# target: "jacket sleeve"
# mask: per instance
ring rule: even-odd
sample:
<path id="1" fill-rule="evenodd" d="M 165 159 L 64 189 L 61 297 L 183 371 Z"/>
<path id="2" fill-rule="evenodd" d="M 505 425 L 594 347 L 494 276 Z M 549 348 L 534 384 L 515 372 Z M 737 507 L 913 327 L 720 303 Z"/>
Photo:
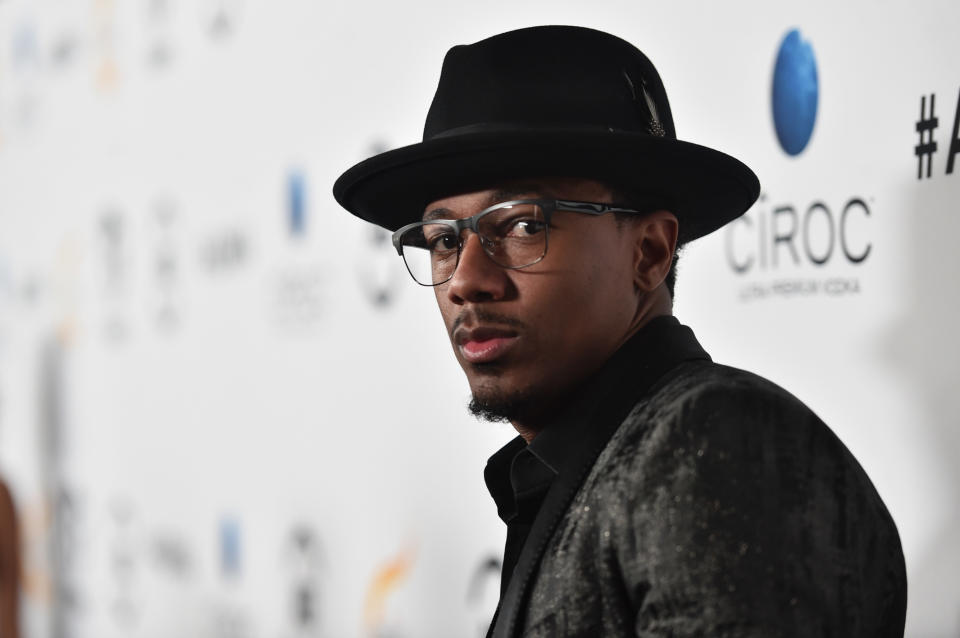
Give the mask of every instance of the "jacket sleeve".
<path id="1" fill-rule="evenodd" d="M 903 636 L 906 585 L 902 552 L 894 523 L 864 471 L 835 435 L 804 405 L 777 386 L 752 376 L 746 379 L 730 379 L 686 396 L 659 416 L 632 460 L 631 476 L 640 477 L 620 500 L 620 515 L 611 519 L 616 543 L 611 546 L 634 610 L 636 636 L 814 637 Z"/>

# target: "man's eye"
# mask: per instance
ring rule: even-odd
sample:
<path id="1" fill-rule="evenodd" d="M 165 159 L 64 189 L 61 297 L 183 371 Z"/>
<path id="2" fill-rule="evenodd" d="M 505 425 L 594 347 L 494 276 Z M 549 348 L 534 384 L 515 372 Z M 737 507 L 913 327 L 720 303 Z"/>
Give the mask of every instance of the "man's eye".
<path id="1" fill-rule="evenodd" d="M 511 221 L 504 230 L 504 237 L 530 237 L 541 233 L 545 228 L 545 224 L 542 220 L 522 218 Z"/>
<path id="2" fill-rule="evenodd" d="M 427 246 L 431 252 L 444 252 L 458 249 L 458 244 L 457 239 L 455 235 L 451 233 L 442 233 L 427 238 Z"/>

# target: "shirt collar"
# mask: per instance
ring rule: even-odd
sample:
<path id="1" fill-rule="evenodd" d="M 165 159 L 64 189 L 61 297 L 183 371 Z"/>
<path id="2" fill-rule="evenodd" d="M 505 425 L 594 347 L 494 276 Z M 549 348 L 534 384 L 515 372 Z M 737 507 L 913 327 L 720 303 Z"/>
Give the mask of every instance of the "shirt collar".
<path id="1" fill-rule="evenodd" d="M 498 508 L 498 515 L 505 522 L 509 522 L 516 513 L 516 502 L 511 477 L 512 462 L 517 455 L 528 448 L 525 440 L 518 435 L 494 454 L 488 461 L 484 474 L 486 485 Z"/>

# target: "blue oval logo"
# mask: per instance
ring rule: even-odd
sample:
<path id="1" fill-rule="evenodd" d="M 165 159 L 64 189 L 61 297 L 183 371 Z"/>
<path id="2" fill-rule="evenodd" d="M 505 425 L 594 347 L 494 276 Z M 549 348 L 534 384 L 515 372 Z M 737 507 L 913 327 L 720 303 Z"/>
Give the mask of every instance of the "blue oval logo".
<path id="1" fill-rule="evenodd" d="M 784 38 L 780 46 L 775 65 L 772 90 L 772 102 L 774 125 L 780 145 L 790 156 L 796 156 L 804 150 L 811 138 L 816 119 L 818 104 L 818 80 L 816 60 L 811 45 L 803 40 L 798 29 L 792 29 Z"/>

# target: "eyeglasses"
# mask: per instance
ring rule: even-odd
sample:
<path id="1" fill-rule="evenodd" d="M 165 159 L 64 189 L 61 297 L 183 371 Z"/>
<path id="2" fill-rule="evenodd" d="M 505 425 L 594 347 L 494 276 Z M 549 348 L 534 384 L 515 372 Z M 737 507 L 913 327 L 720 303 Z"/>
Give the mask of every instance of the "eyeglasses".
<path id="1" fill-rule="evenodd" d="M 562 200 L 524 199 L 498 203 L 473 216 L 460 219 L 441 219 L 418 222 L 404 226 L 392 234 L 392 242 L 410 274 L 417 283 L 424 286 L 436 286 L 451 280 L 456 269 L 464 243 L 463 231 L 468 228 L 478 235 L 484 251 L 495 264 L 507 269 L 521 269 L 538 263 L 545 257 L 548 245 L 548 233 L 553 213 L 558 210 L 593 215 L 612 213 L 643 214 L 637 210 L 607 204 Z"/>

